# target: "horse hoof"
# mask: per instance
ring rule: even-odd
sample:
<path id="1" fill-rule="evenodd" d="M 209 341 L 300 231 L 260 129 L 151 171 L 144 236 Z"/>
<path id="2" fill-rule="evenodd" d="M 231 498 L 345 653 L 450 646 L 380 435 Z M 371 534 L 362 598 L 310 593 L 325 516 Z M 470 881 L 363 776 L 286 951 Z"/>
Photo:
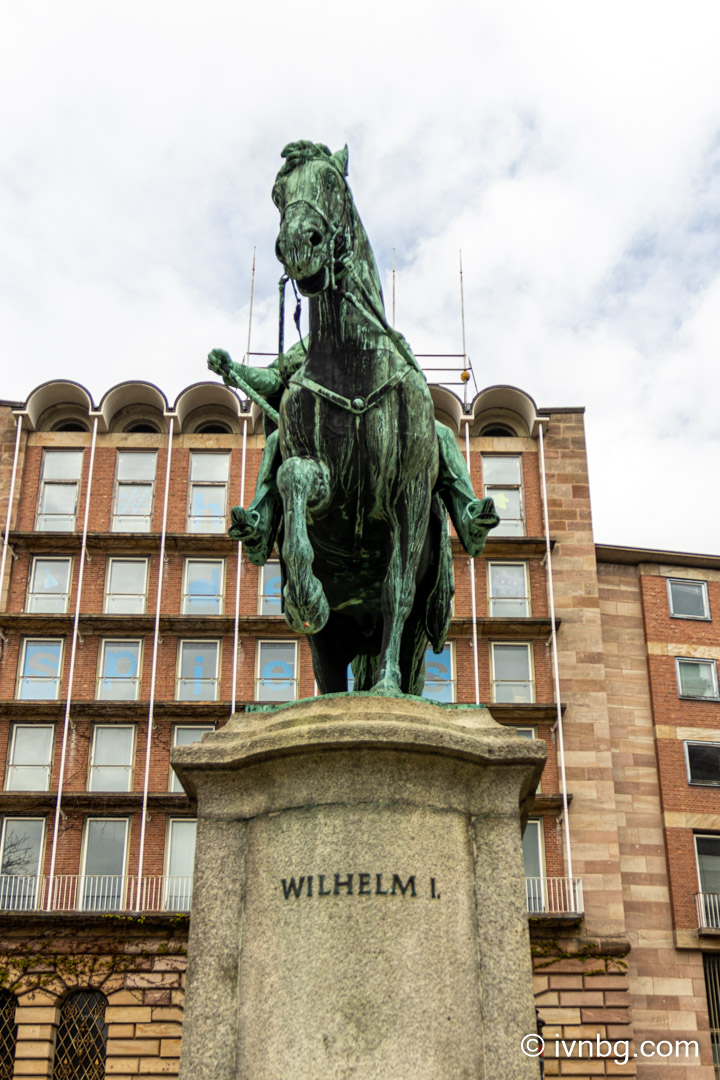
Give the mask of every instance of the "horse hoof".
<path id="1" fill-rule="evenodd" d="M 288 587 L 285 588 L 283 596 L 285 617 L 291 628 L 298 634 L 309 635 L 315 634 L 324 628 L 328 620 L 330 612 L 328 602 L 322 589 L 318 583 L 318 588 L 314 596 L 306 599 L 302 602 L 297 602 L 290 594 Z"/>
<path id="2" fill-rule="evenodd" d="M 384 678 L 377 683 L 370 689 L 369 693 L 378 696 L 390 697 L 397 698 L 405 696 L 398 682 L 389 678 Z"/>

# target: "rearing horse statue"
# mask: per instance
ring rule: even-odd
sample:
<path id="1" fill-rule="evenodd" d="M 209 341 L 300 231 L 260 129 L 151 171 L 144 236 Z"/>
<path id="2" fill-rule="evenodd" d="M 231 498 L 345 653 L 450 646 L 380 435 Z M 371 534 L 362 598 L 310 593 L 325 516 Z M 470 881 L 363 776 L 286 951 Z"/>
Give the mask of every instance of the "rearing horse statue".
<path id="1" fill-rule="evenodd" d="M 325 146 L 304 141 L 287 145 L 272 194 L 282 220 L 275 250 L 288 276 L 309 301 L 309 336 L 265 370 L 236 365 L 222 349 L 211 352 L 208 363 L 228 384 L 279 402 L 279 409 L 265 408 L 278 423 L 267 439 L 254 500 L 247 511 L 234 507 L 230 535 L 244 541 L 247 555 L 259 565 L 267 560 L 277 535 L 280 543 L 284 613 L 291 628 L 309 636 L 316 679 L 321 694 L 347 690 L 347 667 L 352 662 L 356 689 L 389 696 L 422 693 L 427 642 L 440 653 L 449 627 L 453 587 L 446 507 L 469 554 L 481 552 L 488 530 L 499 522 L 491 499 L 476 500 L 467 470 L 451 431 L 436 421 L 429 387 L 406 341 L 387 323 L 379 277 L 371 248 L 347 184 L 347 148 L 333 155 Z"/>

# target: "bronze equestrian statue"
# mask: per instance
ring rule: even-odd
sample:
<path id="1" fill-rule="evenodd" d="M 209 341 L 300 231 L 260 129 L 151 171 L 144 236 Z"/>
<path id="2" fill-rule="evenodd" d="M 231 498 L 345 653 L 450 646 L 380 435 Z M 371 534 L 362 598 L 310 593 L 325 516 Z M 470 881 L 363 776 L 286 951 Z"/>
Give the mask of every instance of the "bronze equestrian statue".
<path id="1" fill-rule="evenodd" d="M 347 664 L 352 663 L 355 690 L 390 696 L 423 693 L 426 644 L 441 653 L 449 627 L 453 590 L 452 561 L 446 522 L 446 510 L 470 556 L 481 553 L 488 531 L 500 522 L 491 499 L 478 500 L 452 431 L 436 421 L 426 379 L 405 339 L 387 323 L 376 262 L 347 183 L 347 148 L 334 154 L 323 145 L 302 141 L 286 145 L 272 196 L 282 218 L 275 250 L 287 276 L 309 301 L 309 335 L 265 369 L 236 365 L 224 350 L 212 350 L 207 363 L 228 385 L 240 387 L 266 409 L 266 440 L 254 499 L 248 509 L 233 507 L 230 532 L 257 566 L 266 562 L 278 538 L 285 619 L 295 632 L 309 635 L 315 675 L 320 693 L 347 691 Z"/>

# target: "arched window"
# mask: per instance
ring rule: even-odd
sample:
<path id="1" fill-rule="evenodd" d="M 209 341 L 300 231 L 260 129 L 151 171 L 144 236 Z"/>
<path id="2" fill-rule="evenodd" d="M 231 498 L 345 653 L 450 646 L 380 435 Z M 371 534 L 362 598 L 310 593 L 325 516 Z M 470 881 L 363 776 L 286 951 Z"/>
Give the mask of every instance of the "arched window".
<path id="1" fill-rule="evenodd" d="M 107 1000 L 101 992 L 87 990 L 72 993 L 62 1005 L 57 1035 L 52 1080 L 104 1080 L 108 1030 L 105 1018 Z"/>
<path id="2" fill-rule="evenodd" d="M 3 989 L 0 993 L 0 1080 L 12 1080 L 14 1073 L 14 1064 L 17 1034 L 17 1026 L 15 1022 L 15 1014 L 17 1002 L 15 995 Z"/>
<path id="3" fill-rule="evenodd" d="M 499 423 L 490 423 L 480 431 L 480 435 L 490 437 L 495 437 L 516 436 L 516 432 L 508 425 Z"/>

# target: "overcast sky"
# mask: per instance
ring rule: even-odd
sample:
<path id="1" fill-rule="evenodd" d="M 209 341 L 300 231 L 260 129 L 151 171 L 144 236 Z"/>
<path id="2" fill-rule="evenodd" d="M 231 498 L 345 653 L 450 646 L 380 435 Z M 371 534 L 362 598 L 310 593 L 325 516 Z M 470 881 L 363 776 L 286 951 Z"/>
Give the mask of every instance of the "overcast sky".
<path id="1" fill-rule="evenodd" d="M 38 383 L 57 376 L 83 382 L 97 400 L 112 384 L 130 377 L 152 380 L 173 400 L 182 387 L 206 377 L 207 350 L 223 345 L 240 361 L 246 348 L 252 253 L 258 248 L 252 350 L 272 350 L 277 340 L 276 212 L 269 195 L 284 144 L 299 137 L 350 148 L 350 184 L 380 265 L 389 307 L 393 247 L 396 252 L 396 324 L 418 353 L 462 351 L 457 252 L 463 251 L 467 346 L 479 386 L 515 383 L 543 406 L 585 405 L 596 541 L 713 553 L 720 553 L 720 62 L 720 10 L 715 1 L 615 0 L 413 3 L 367 0 L 363 4 L 154 0 L 35 2 L 5 5 L 0 28 L 0 232 L 0 343 L 3 373 L 0 397 L 23 400 Z"/>

